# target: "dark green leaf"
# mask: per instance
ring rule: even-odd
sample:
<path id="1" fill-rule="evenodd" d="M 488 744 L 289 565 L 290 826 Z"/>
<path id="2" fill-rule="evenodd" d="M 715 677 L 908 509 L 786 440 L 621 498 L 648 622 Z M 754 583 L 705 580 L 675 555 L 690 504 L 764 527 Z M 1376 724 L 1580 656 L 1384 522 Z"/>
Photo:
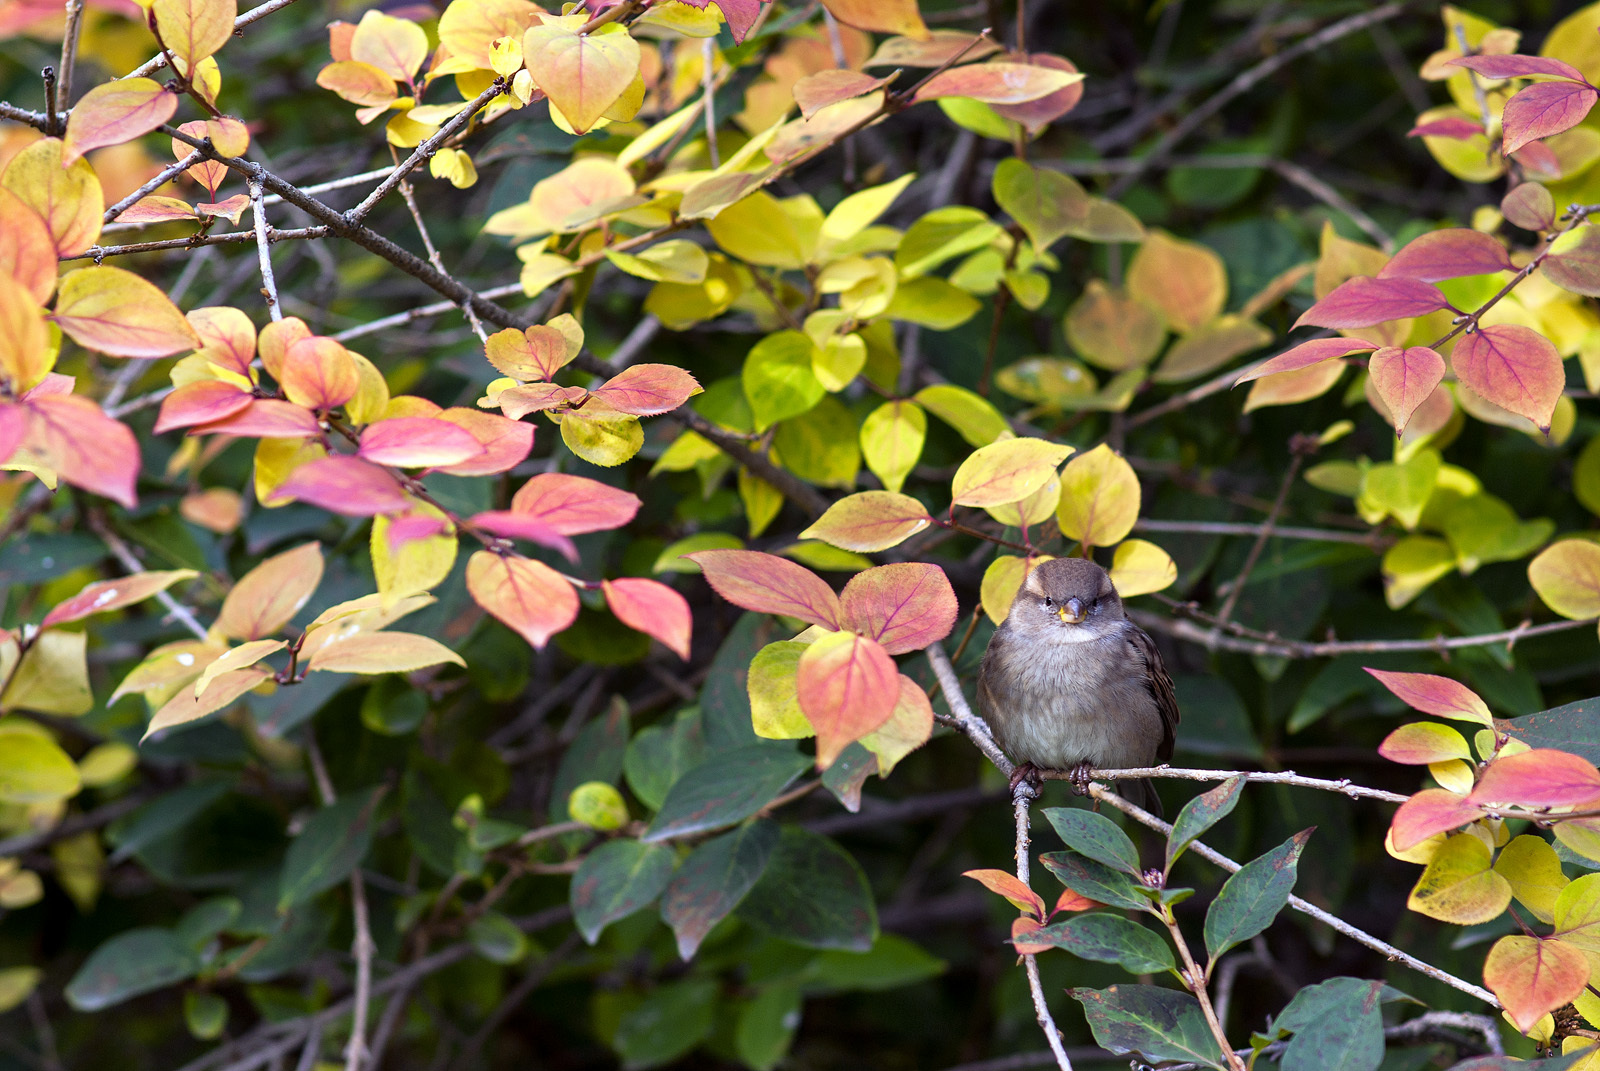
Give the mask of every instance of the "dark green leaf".
<path id="1" fill-rule="evenodd" d="M 1244 783 L 1240 777 L 1233 777 L 1191 800 L 1179 811 L 1166 847 L 1165 871 L 1169 874 L 1176 859 L 1196 840 L 1233 811 Z"/>
<path id="2" fill-rule="evenodd" d="M 713 754 L 676 781 L 642 840 L 653 842 L 731 825 L 752 816 L 784 790 L 809 764 L 809 759 L 790 747 L 758 744 Z"/>
<path id="3" fill-rule="evenodd" d="M 878 932 L 876 909 L 864 874 L 852 856 L 830 839 L 792 826 L 785 826 L 763 875 L 738 908 L 738 916 L 787 941 L 813 948 L 840 948 L 864 951 L 871 948 Z"/>
<path id="4" fill-rule="evenodd" d="M 668 1063 L 689 1052 L 710 1034 L 718 1001 L 717 983 L 711 980 L 695 979 L 665 984 L 657 988 L 621 1020 L 613 1041 L 626 1069 L 639 1069 L 653 1067 Z"/>
<path id="5" fill-rule="evenodd" d="M 288 848 L 281 877 L 278 906 L 280 911 L 285 911 L 344 881 L 364 858 L 371 844 L 378 801 L 383 791 L 381 787 L 347 795 L 314 814 Z"/>
<path id="6" fill-rule="evenodd" d="M 768 643 L 789 637 L 771 616 L 747 612 L 734 625 L 714 657 L 701 694 L 702 722 L 706 747 L 711 752 L 745 747 L 760 742 L 753 729 L 747 687 L 748 666 L 756 653 Z"/>
<path id="7" fill-rule="evenodd" d="M 220 1035 L 226 1024 L 228 1016 L 228 1005 L 221 996 L 210 992 L 191 991 L 184 994 L 184 1012 L 186 1025 L 191 1035 L 199 1040 L 213 1040 Z"/>
<path id="8" fill-rule="evenodd" d="M 1025 937 L 1029 944 L 1047 944 L 1062 948 L 1083 959 L 1119 964 L 1132 973 L 1143 974 L 1176 969 L 1172 953 L 1166 942 L 1152 931 L 1129 919 L 1104 913 L 1094 913 L 1078 916 L 1029 932 Z"/>
<path id="9" fill-rule="evenodd" d="M 146 846 L 179 830 L 227 792 L 228 784 L 222 781 L 202 781 L 165 794 L 112 823 L 107 829 L 108 840 L 117 847 L 108 860 L 113 864 L 121 862 L 139 852 Z"/>
<path id="10" fill-rule="evenodd" d="M 1534 1060 L 1524 1060 L 1507 1056 L 1477 1056 L 1453 1065 L 1448 1071 L 1562 1071 L 1580 1061 L 1586 1059 L 1593 1053 L 1586 1048 L 1557 1056 Z"/>
<path id="11" fill-rule="evenodd" d="M 1138 1053 L 1149 1061 L 1197 1062 L 1216 1068 L 1224 1067 L 1224 1057 L 1206 1023 L 1198 1001 L 1189 993 L 1147 985 L 1115 985 L 1103 990 L 1069 988 L 1068 994 L 1080 1002 L 1097 1044 L 1115 1054 Z"/>
<path id="12" fill-rule="evenodd" d="M 509 964 L 519 962 L 527 953 L 528 943 L 524 934 L 509 918 L 491 910 L 479 916 L 468 926 L 467 935 L 474 948 L 486 958 L 495 963 Z"/>
<path id="13" fill-rule="evenodd" d="M 813 994 L 858 991 L 872 992 L 893 989 L 937 976 L 946 970 L 946 963 L 909 940 L 892 934 L 881 934 L 867 952 L 830 950 L 812 959 L 800 976 L 807 993 Z"/>
<path id="14" fill-rule="evenodd" d="M 1265 930 L 1285 906 L 1294 886 L 1298 859 L 1315 826 L 1295 835 L 1278 847 L 1247 864 L 1225 882 L 1217 898 L 1209 907 L 1204 928 L 1205 943 L 1213 962 L 1227 950 Z"/>
<path id="15" fill-rule="evenodd" d="M 823 786 L 829 790 L 849 812 L 854 813 L 860 810 L 862 789 L 867 778 L 878 770 L 877 757 L 858 742 L 854 742 L 843 751 L 822 775 Z"/>
<path id="16" fill-rule="evenodd" d="M 1384 983 L 1351 978 L 1336 978 L 1301 990 L 1275 1022 L 1274 1027 L 1295 1032 L 1281 1062 L 1282 1071 L 1374 1071 L 1383 1059 L 1384 1039 L 1380 1003 Z"/>
<path id="17" fill-rule="evenodd" d="M 802 1006 L 801 991 L 799 985 L 791 981 L 776 984 L 763 989 L 741 1009 L 735 1031 L 735 1047 L 740 1060 L 754 1071 L 771 1071 L 788 1052 L 800 1021 Z"/>
<path id="18" fill-rule="evenodd" d="M 593 719 L 577 734 L 563 756 L 551 789 L 549 812 L 552 821 L 564 821 L 568 818 L 567 801 L 573 789 L 586 782 L 599 781 L 615 785 L 622 774 L 625 756 L 630 734 L 630 720 L 627 705 L 619 698 L 612 702 L 603 716 Z"/>
<path id="19" fill-rule="evenodd" d="M 242 912 L 241 900 L 230 896 L 219 896 L 202 901 L 184 914 L 173 930 L 174 935 L 181 943 L 198 952 L 237 920 Z"/>
<path id="20" fill-rule="evenodd" d="M 1510 734 L 1535 748 L 1554 748 L 1575 753 L 1593 763 L 1600 763 L 1600 697 L 1567 704 L 1541 712 L 1509 720 Z"/>
<path id="21" fill-rule="evenodd" d="M 1150 904 L 1149 900 L 1131 879 L 1105 865 L 1072 852 L 1057 852 L 1043 854 L 1039 859 L 1068 889 L 1108 906 L 1140 910 L 1148 910 Z"/>
<path id="22" fill-rule="evenodd" d="M 661 845 L 647 845 L 634 840 L 618 839 L 601 845 L 588 855 L 573 878 L 570 888 L 570 900 L 578 930 L 590 944 L 594 944 L 605 926 L 646 907 L 665 889 L 673 871 L 676 858 L 671 849 Z"/>
<path id="23" fill-rule="evenodd" d="M 193 976 L 200 967 L 199 956 L 168 929 L 147 927 L 128 930 L 99 945 L 65 988 L 65 996 L 74 1009 L 87 1012 L 101 1010 L 141 994 L 171 985 Z"/>
<path id="24" fill-rule="evenodd" d="M 698 708 L 691 707 L 679 712 L 672 723 L 649 726 L 637 732 L 627 748 L 624 765 L 628 786 L 639 800 L 652 810 L 659 810 L 670 789 L 682 774 L 700 762 L 705 752 Z"/>
<path id="25" fill-rule="evenodd" d="M 761 876 L 779 839 L 777 823 L 763 819 L 738 828 L 706 842 L 687 857 L 672 878 L 662 897 L 661 916 L 675 934 L 680 954 L 686 960 L 690 959 L 713 927 L 736 908 Z"/>
<path id="26" fill-rule="evenodd" d="M 1069 848 L 1111 868 L 1130 875 L 1137 875 L 1140 870 L 1137 850 L 1131 841 L 1117 825 L 1104 816 L 1084 808 L 1046 808 L 1043 813 Z"/>

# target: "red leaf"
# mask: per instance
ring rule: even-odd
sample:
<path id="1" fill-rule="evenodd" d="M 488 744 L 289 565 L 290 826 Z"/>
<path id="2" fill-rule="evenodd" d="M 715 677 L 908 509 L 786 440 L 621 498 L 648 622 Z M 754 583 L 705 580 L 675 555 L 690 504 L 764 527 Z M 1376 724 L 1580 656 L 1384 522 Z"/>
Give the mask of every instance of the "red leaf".
<path id="1" fill-rule="evenodd" d="M 576 618 L 579 608 L 578 598 L 571 585 L 561 574 L 539 562 L 521 558 L 500 556 L 489 551 L 478 551 L 469 561 L 466 574 L 467 587 L 474 600 L 489 613 L 517 632 L 535 648 L 542 648 L 551 636 L 569 626 Z"/>
<path id="2" fill-rule="evenodd" d="M 761 5 L 771 0 L 711 0 L 722 13 L 727 23 L 731 34 L 736 43 L 742 43 L 759 16 Z M 684 0 L 692 6 L 704 8 L 706 0 Z"/>
<path id="3" fill-rule="evenodd" d="M 1073 912 L 1092 909 L 1101 906 L 1098 902 L 1092 900 L 1068 888 L 1061 893 L 1051 911 L 1052 916 L 1063 911 Z"/>
<path id="4" fill-rule="evenodd" d="M 511 511 L 547 525 L 563 535 L 575 535 L 616 529 L 631 521 L 641 505 L 640 499 L 631 493 L 585 477 L 555 473 L 544 473 L 531 478 L 513 495 Z"/>
<path id="5" fill-rule="evenodd" d="M 841 632 L 826 635 L 810 645 L 800 657 L 797 678 L 798 705 L 817 732 L 817 765 L 821 770 L 829 767 L 846 746 L 883 725 L 892 715 L 899 693 L 899 675 L 891 656 L 874 640 L 851 633 Z M 741 551 L 704 552 L 696 557 Z"/>
<path id="6" fill-rule="evenodd" d="M 310 410 L 290 402 L 277 399 L 256 399 L 238 413 L 222 420 L 194 428 L 190 434 L 225 434 L 242 437 L 277 438 L 303 438 L 316 436 L 321 433 L 316 419 Z"/>
<path id="7" fill-rule="evenodd" d="M 1021 910 L 1030 911 L 1035 919 L 1043 919 L 1045 912 L 1044 900 L 1026 884 L 1009 872 L 997 869 L 977 869 L 963 872 L 962 876 L 968 877 L 978 882 L 990 891 L 1005 898 Z"/>
<path id="8" fill-rule="evenodd" d="M 1535 182 L 1523 182 L 1506 194 L 1501 203 L 1501 212 L 1508 221 L 1521 228 L 1536 232 L 1547 230 L 1555 224 L 1555 201 L 1547 188 Z"/>
<path id="9" fill-rule="evenodd" d="M 1563 61 L 1551 58 L 1516 54 L 1466 56 L 1450 60 L 1446 65 L 1466 68 L 1493 80 L 1544 75 L 1548 75 L 1581 83 L 1585 82 L 1584 76 L 1578 69 Z"/>
<path id="10" fill-rule="evenodd" d="M 1591 87 L 1573 82 L 1560 81 L 1534 84 L 1524 88 L 1506 102 L 1502 115 L 1504 135 L 1502 152 L 1509 155 L 1529 142 L 1563 132 L 1575 126 L 1584 119 L 1600 95 Z"/>
<path id="11" fill-rule="evenodd" d="M 1270 375 L 1298 370 L 1353 353 L 1379 349 L 1378 344 L 1351 338 L 1319 338 L 1302 343 L 1242 373 L 1235 382 L 1234 386 Z"/>
<path id="12" fill-rule="evenodd" d="M 294 499 L 341 515 L 360 517 L 400 511 L 412 504 L 398 481 L 382 467 L 356 457 L 339 455 L 315 459 L 299 466 L 271 494 L 271 500 Z"/>
<path id="13" fill-rule="evenodd" d="M 251 393 L 235 383 L 219 380 L 198 380 L 176 388 L 162 402 L 154 430 L 157 435 L 175 429 L 224 420 L 248 407 L 254 399 Z"/>
<path id="14" fill-rule="evenodd" d="M 359 456 L 378 464 L 404 468 L 456 464 L 481 455 L 485 450 L 471 433 L 455 423 L 430 417 L 399 417 L 376 421 L 366 427 L 360 435 Z"/>
<path id="15" fill-rule="evenodd" d="M 1548 431 L 1553 411 L 1565 385 L 1565 374 L 1561 358 L 1553 344 L 1539 333 L 1520 325 L 1503 324 L 1485 327 L 1466 335 L 1456 343 L 1451 355 L 1451 365 L 1461 383 L 1485 399 L 1509 411 L 1528 417 L 1542 430 Z"/>
<path id="16" fill-rule="evenodd" d="M 1493 759 L 1484 769 L 1469 797 L 1476 803 L 1510 803 L 1528 807 L 1558 807 L 1585 804 L 1600 798 L 1600 773 L 1593 764 L 1577 755 L 1554 749 L 1541 748 Z"/>
<path id="17" fill-rule="evenodd" d="M 641 578 L 621 578 L 602 581 L 602 588 L 612 612 L 625 624 L 660 641 L 685 661 L 689 658 L 692 627 L 691 611 L 685 598 L 672 588 L 657 581 Z"/>
<path id="18" fill-rule="evenodd" d="M 294 342 L 288 347 L 277 377 L 289 401 L 312 409 L 325 410 L 339 407 L 355 395 L 360 386 L 359 372 L 348 351 L 337 341 L 323 336 L 312 336 Z"/>
<path id="19" fill-rule="evenodd" d="M 438 471 L 457 476 L 484 476 L 508 471 L 526 459 L 533 446 L 535 430 L 531 424 L 508 419 L 500 415 L 462 407 L 452 407 L 438 412 L 437 419 L 451 422 L 463 428 L 474 437 L 483 449 L 483 453 L 461 463 L 439 467 Z"/>
<path id="20" fill-rule="evenodd" d="M 811 571 L 789 560 L 761 552 L 729 549 L 704 551 L 683 555 L 700 566 L 713 589 L 724 599 L 748 610 L 798 618 L 831 629 L 838 629 L 841 613 L 839 599 L 823 580 Z"/>
<path id="21" fill-rule="evenodd" d="M 801 79 L 794 84 L 792 93 L 804 119 L 809 119 L 819 110 L 829 105 L 874 91 L 888 82 L 889 78 L 875 78 L 857 71 L 834 68 L 816 72 Z"/>
<path id="22" fill-rule="evenodd" d="M 1417 793 L 1399 807 L 1392 821 L 1391 834 L 1395 849 L 1404 851 L 1439 833 L 1459 827 L 1480 817 L 1481 811 L 1463 796 L 1443 789 L 1426 789 Z"/>
<path id="23" fill-rule="evenodd" d="M 954 625 L 958 612 L 956 598 L 943 569 L 930 563 L 897 563 L 869 569 L 851 578 L 840 596 L 843 626 L 877 640 L 891 656 L 923 649 L 947 636 Z"/>
<path id="24" fill-rule="evenodd" d="M 1540 267 L 1550 280 L 1565 290 L 1591 297 L 1600 296 L 1600 233 L 1592 226 L 1583 228 L 1574 244 L 1565 248 L 1560 252 L 1547 255 Z"/>
<path id="25" fill-rule="evenodd" d="M 1408 132 L 1407 137 L 1445 137 L 1463 140 L 1485 134 L 1482 124 L 1460 117 L 1448 117 L 1415 126 Z"/>
<path id="26" fill-rule="evenodd" d="M 1517 1029 L 1524 1032 L 1531 1031 L 1545 1015 L 1571 1002 L 1584 993 L 1591 969 L 1585 950 L 1561 940 L 1531 936 L 1514 935 L 1501 938 L 1491 949 L 1484 966 L 1484 982 L 1497 996 Z"/>
<path id="27" fill-rule="evenodd" d="M 1374 388 L 1392 413 L 1397 432 L 1402 434 L 1407 423 L 1417 408 L 1423 404 L 1442 380 L 1445 367 L 1444 359 L 1434 350 L 1421 346 L 1405 348 L 1385 347 L 1377 350 L 1369 360 L 1369 372 Z"/>
<path id="28" fill-rule="evenodd" d="M 130 141 L 155 129 L 172 117 L 178 106 L 177 95 L 150 78 L 128 78 L 104 83 L 93 88 L 74 105 L 69 116 L 62 147 L 62 164 L 66 167 L 92 149 Z"/>
<path id="29" fill-rule="evenodd" d="M 660 364 L 642 364 L 629 367 L 592 392 L 594 396 L 603 400 L 615 410 L 639 416 L 659 415 L 674 410 L 690 397 L 703 391 L 700 385 L 689 373 L 675 366 Z"/>
<path id="30" fill-rule="evenodd" d="M 1451 228 L 1425 233 L 1407 244 L 1379 271 L 1378 278 L 1404 277 L 1432 282 L 1464 276 L 1492 273 L 1515 269 L 1505 248 L 1491 236 L 1468 228 Z"/>
<path id="31" fill-rule="evenodd" d="M 577 550 L 570 539 L 547 523 L 525 514 L 511 511 L 485 511 L 472 516 L 468 523 L 472 526 L 505 538 L 522 539 L 557 550 L 570 561 L 576 562 L 578 558 Z"/>
<path id="32" fill-rule="evenodd" d="M 1455 720 L 1472 722 L 1487 727 L 1493 724 L 1492 714 L 1479 696 L 1458 682 L 1441 676 L 1421 673 L 1386 671 L 1363 666 L 1366 671 L 1409 706 L 1422 712 Z"/>
<path id="33" fill-rule="evenodd" d="M 1517 162 L 1523 165 L 1525 170 L 1550 179 L 1558 179 L 1562 177 L 1563 169 L 1560 159 L 1546 143 L 1541 141 L 1531 141 L 1520 148 L 1512 155 Z"/>
<path id="34" fill-rule="evenodd" d="M 1342 283 L 1300 316 L 1293 326 L 1311 325 L 1334 328 L 1359 328 L 1393 320 L 1421 316 L 1449 306 L 1443 294 L 1433 285 L 1412 279 L 1357 276 Z"/>
<path id="35" fill-rule="evenodd" d="M 412 512 L 391 518 L 384 534 L 391 555 L 396 555 L 410 542 L 449 533 L 450 522 L 439 516 L 418 512 Z"/>
<path id="36" fill-rule="evenodd" d="M 78 620 L 95 614 L 109 612 L 144 600 L 180 581 L 192 578 L 197 575 L 193 570 L 182 569 L 169 571 L 136 573 L 111 580 L 96 581 L 86 585 L 79 593 L 54 606 L 40 623 L 40 629 Z"/>
<path id="37" fill-rule="evenodd" d="M 131 508 L 137 503 L 135 486 L 140 465 L 139 445 L 130 428 L 108 416 L 92 400 L 70 393 L 28 396 L 24 404 L 30 415 L 24 446 L 33 450 L 43 465 L 55 470 L 63 481 Z"/>

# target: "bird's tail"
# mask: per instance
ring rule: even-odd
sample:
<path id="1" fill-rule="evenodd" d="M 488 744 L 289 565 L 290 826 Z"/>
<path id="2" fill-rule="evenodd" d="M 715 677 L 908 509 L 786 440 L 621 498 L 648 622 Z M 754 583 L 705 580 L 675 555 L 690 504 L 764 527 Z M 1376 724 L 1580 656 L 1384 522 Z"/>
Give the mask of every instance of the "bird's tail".
<path id="1" fill-rule="evenodd" d="M 1152 780 L 1147 778 L 1138 780 L 1123 780 L 1116 782 L 1116 792 L 1130 802 L 1144 809 L 1159 818 L 1164 816 L 1163 807 Z"/>

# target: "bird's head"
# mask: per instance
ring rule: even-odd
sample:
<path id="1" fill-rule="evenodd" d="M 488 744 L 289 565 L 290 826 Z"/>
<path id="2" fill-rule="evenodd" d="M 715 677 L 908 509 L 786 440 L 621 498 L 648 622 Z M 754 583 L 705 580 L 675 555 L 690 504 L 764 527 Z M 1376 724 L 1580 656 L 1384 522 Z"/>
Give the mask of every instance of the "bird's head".
<path id="1" fill-rule="evenodd" d="M 1122 603 L 1107 572 L 1089 559 L 1063 558 L 1042 563 L 1031 572 L 1018 593 L 1009 614 L 1012 625 L 1034 633 L 1045 632 L 1057 639 L 1078 642 L 1092 639 L 1118 628 L 1125 619 Z"/>

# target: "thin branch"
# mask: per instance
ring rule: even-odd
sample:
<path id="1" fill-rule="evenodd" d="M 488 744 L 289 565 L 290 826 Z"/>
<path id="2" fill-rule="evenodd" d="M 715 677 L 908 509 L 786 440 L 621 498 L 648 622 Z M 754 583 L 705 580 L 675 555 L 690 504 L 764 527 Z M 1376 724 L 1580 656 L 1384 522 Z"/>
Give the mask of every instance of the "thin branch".
<path id="1" fill-rule="evenodd" d="M 375 333 L 393 327 L 402 326 L 461 307 L 461 303 L 452 300 L 434 303 L 382 318 L 341 331 L 331 336 L 339 342 Z M 518 282 L 477 292 L 479 297 L 489 300 L 520 294 L 523 288 Z M 286 232 L 277 232 L 281 236 Z"/>
<path id="2" fill-rule="evenodd" d="M 791 473 L 774 465 L 768 458 L 752 450 L 744 442 L 724 431 L 691 408 L 684 406 L 665 414 L 714 443 L 757 477 L 770 484 L 813 517 L 819 516 L 829 508 L 829 502 L 820 492 Z"/>
<path id="3" fill-rule="evenodd" d="M 1060 1071 L 1072 1071 L 1072 1064 L 1063 1046 L 1061 1035 L 1048 1008 L 1035 956 L 1026 953 L 1022 958 L 1037 1021 L 1044 1035 Z M 1026 887 L 1031 882 L 1031 854 L 1030 807 L 1037 794 L 1036 790 L 1025 781 L 1020 781 L 1013 791 L 1013 807 L 1015 823 L 1015 868 L 1017 877 Z"/>
<path id="4" fill-rule="evenodd" d="M 1306 458 L 1315 450 L 1317 441 L 1314 437 L 1297 435 L 1290 442 L 1291 460 L 1284 472 L 1277 495 L 1269 512 L 1262 524 L 1241 568 L 1216 616 L 1218 626 L 1225 626 L 1230 618 L 1239 598 L 1265 547 L 1273 534 L 1274 528 L 1287 503 L 1287 497 Z"/>
<path id="5" fill-rule="evenodd" d="M 433 135 L 421 142 L 407 159 L 396 166 L 380 184 L 361 202 L 344 215 L 350 223 L 359 223 L 383 197 L 396 188 L 412 170 L 431 157 L 445 141 L 468 123 L 480 109 L 506 91 L 506 79 L 497 77 L 493 83 L 447 122 Z"/>
<path id="6" fill-rule="evenodd" d="M 610 367 L 619 371 L 634 363 L 641 353 L 654 339 L 662 327 L 661 321 L 652 314 L 645 314 L 634 326 L 628 334 L 606 360 Z"/>
<path id="7" fill-rule="evenodd" d="M 85 7 L 83 0 L 65 0 L 65 23 L 60 61 L 57 69 L 59 106 L 64 110 L 71 107 L 74 84 L 75 66 L 81 33 L 83 12 Z"/>
<path id="8" fill-rule="evenodd" d="M 270 257 L 270 241 L 268 235 L 268 227 L 262 205 L 262 187 L 260 181 L 253 178 L 247 183 L 251 202 L 260 269 L 263 283 L 262 293 L 268 307 L 271 319 L 275 322 L 282 320 L 283 315 Z"/>
<path id="9" fill-rule="evenodd" d="M 239 15 L 234 20 L 233 28 L 236 33 L 245 27 L 295 2 L 295 0 L 270 0 Z M 145 77 L 168 65 L 164 56 L 158 55 L 129 73 L 125 78 Z"/>
<path id="10" fill-rule="evenodd" d="M 1178 768 L 1163 765 L 1151 767 L 1093 770 L 1090 776 L 1110 780 L 1134 780 L 1152 778 L 1199 781 L 1221 781 L 1236 777 L 1246 782 L 1285 785 L 1331 792 L 1353 799 L 1370 799 L 1399 804 L 1410 800 L 1409 795 L 1355 785 L 1348 779 L 1331 780 L 1303 776 L 1291 771 L 1255 771 Z M 1069 780 L 1067 772 L 1041 771 L 1043 779 Z"/>
<path id="11" fill-rule="evenodd" d="M 418 229 L 430 262 L 442 273 L 448 275 L 439 253 L 432 240 L 417 204 L 411 183 L 407 181 L 400 181 L 399 190 Z M 480 320 L 471 308 L 470 302 L 464 302 L 459 305 L 469 325 L 480 341 L 487 343 L 487 335 Z"/>
<path id="12" fill-rule="evenodd" d="M 1009 778 L 1015 766 L 998 746 L 987 723 L 973 712 L 968 704 L 952 665 L 941 644 L 935 642 L 924 651 L 952 714 L 947 723 L 967 736 L 1000 772 Z"/>
<path id="13" fill-rule="evenodd" d="M 1180 974 L 1184 982 L 1196 998 L 1204 1018 L 1217 1044 L 1233 1071 L 1245 1071 L 1244 1063 L 1229 1042 L 1209 995 L 1206 973 L 1197 963 L 1169 905 L 1163 903 L 1159 916 L 1169 933 L 1183 963 L 1183 968 Z"/>
<path id="14" fill-rule="evenodd" d="M 213 235 L 197 234 L 188 238 L 169 239 L 115 246 L 92 246 L 81 253 L 61 258 L 62 262 L 89 258 L 97 263 L 106 258 L 111 257 L 169 250 L 186 250 L 215 245 L 253 243 L 258 239 L 253 230 Z M 325 237 L 330 231 L 325 225 L 287 230 L 272 229 L 268 236 L 272 243 L 287 240 L 309 240 Z M 263 198 L 263 206 L 269 199 Z"/>
<path id="15" fill-rule="evenodd" d="M 579 935 L 575 932 L 568 935 L 561 944 L 528 969 L 521 980 L 506 995 L 462 1047 L 453 1065 L 461 1071 L 469 1071 L 476 1064 L 478 1056 L 508 1016 L 518 1009 L 547 978 L 552 971 L 580 945 Z"/>
<path id="16" fill-rule="evenodd" d="M 68 817 L 49 830 L 13 836 L 0 841 L 0 858 L 15 856 L 38 849 L 81 832 L 98 829 L 149 802 L 152 797 L 146 794 L 130 794 L 106 804 L 92 811 Z"/>
<path id="17" fill-rule="evenodd" d="M 702 42 L 703 115 L 704 129 L 709 159 L 712 169 L 719 168 L 721 164 L 716 138 L 717 117 L 715 107 L 715 86 L 713 69 L 716 52 L 716 42 L 714 37 L 705 37 Z"/>
<path id="18" fill-rule="evenodd" d="M 1191 534 L 1233 536 L 1258 536 L 1264 525 L 1239 522 L 1185 521 L 1149 519 L 1142 518 L 1135 523 L 1135 530 L 1156 533 Z M 1278 538 L 1363 545 L 1379 551 L 1391 538 L 1377 529 L 1365 534 L 1354 531 L 1288 526 L 1274 526 L 1270 534 Z"/>
<path id="19" fill-rule="evenodd" d="M 164 169 L 133 192 L 106 210 L 103 216 L 103 224 L 112 223 L 123 212 L 168 181 L 181 174 L 204 158 L 204 152 L 195 150 L 182 159 Z"/>
<path id="20" fill-rule="evenodd" d="M 372 964 L 376 948 L 371 933 L 368 905 L 361 870 L 357 866 L 350 875 L 354 933 L 352 950 L 357 966 L 351 1034 L 345 1051 L 346 1071 L 359 1071 L 368 1054 L 366 1038 L 372 988 Z"/>
<path id="21" fill-rule="evenodd" d="M 124 540 L 114 532 L 97 512 L 89 512 L 89 524 L 91 528 L 117 559 L 130 573 L 142 572 L 144 567 Z M 181 604 L 167 590 L 156 592 L 155 597 L 167 611 L 169 616 L 181 623 L 199 640 L 207 639 L 207 629 L 199 621 L 191 610 Z"/>

